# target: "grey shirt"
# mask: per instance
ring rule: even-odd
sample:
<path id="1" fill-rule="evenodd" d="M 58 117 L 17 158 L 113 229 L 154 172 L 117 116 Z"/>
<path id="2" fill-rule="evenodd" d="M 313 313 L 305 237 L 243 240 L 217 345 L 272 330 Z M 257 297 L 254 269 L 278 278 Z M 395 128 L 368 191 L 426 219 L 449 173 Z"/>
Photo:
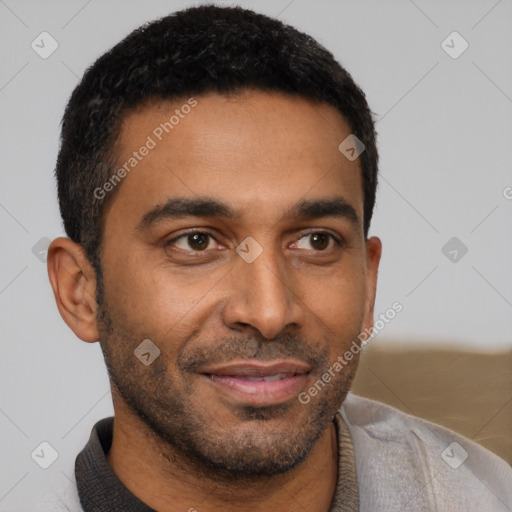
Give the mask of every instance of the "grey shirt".
<path id="1" fill-rule="evenodd" d="M 337 487 L 329 512 L 392 512 L 396 511 L 433 512 L 504 512 L 512 510 L 512 467 L 496 455 L 459 434 L 419 418 L 406 414 L 384 404 L 349 394 L 335 418 L 338 438 L 339 454 Z M 87 445 L 77 458 L 76 481 L 70 481 L 61 471 L 61 478 L 46 496 L 41 497 L 39 510 L 47 512 L 80 512 L 105 511 L 147 511 L 151 509 L 134 497 L 117 478 L 109 466 L 105 456 L 112 441 L 112 418 L 100 421 L 94 428 Z M 78 494 L 84 502 L 81 506 Z"/>

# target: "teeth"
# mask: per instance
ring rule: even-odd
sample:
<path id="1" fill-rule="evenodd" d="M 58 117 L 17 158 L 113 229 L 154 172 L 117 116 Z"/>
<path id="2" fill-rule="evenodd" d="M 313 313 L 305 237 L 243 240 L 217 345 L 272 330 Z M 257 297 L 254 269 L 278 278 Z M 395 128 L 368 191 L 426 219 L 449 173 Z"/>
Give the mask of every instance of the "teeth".
<path id="1" fill-rule="evenodd" d="M 285 374 L 275 374 L 277 375 L 268 376 L 263 379 L 268 382 L 274 381 L 281 380 L 287 377 L 287 375 Z"/>
<path id="2" fill-rule="evenodd" d="M 265 381 L 270 382 L 274 381 L 281 380 L 287 377 L 287 374 L 281 373 L 279 374 L 271 375 L 263 377 L 247 377 L 249 376 L 244 377 L 244 380 L 253 381 Z"/>

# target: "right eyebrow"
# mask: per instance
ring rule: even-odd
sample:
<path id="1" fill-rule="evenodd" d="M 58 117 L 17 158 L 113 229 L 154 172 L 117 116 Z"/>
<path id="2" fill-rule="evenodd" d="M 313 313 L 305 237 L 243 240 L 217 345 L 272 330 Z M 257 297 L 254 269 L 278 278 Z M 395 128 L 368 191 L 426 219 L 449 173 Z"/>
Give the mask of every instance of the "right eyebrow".
<path id="1" fill-rule="evenodd" d="M 230 206 L 215 199 L 206 197 L 207 198 L 171 198 L 163 205 L 157 205 L 151 210 L 144 214 L 137 227 L 140 230 L 145 230 L 157 223 L 167 219 L 177 218 L 189 216 L 204 217 L 211 217 L 234 218 L 235 213 Z"/>

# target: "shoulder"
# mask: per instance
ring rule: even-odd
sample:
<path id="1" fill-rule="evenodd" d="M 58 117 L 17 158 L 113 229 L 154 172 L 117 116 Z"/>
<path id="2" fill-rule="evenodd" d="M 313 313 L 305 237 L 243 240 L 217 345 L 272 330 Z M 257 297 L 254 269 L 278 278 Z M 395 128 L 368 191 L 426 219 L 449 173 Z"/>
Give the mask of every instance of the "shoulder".
<path id="1" fill-rule="evenodd" d="M 382 403 L 349 394 L 341 409 L 341 413 L 349 428 L 353 441 L 361 498 L 367 510 L 394 510 L 397 503 L 406 504 L 410 510 L 497 510 L 509 510 L 512 506 L 512 468 L 501 458 L 470 440 L 450 430 L 422 419 L 404 413 Z"/>

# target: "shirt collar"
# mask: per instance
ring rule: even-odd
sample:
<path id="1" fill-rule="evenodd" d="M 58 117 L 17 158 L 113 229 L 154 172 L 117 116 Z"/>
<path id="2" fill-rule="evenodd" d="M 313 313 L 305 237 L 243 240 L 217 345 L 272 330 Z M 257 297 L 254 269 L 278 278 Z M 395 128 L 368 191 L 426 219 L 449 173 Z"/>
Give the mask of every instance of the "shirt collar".
<path id="1" fill-rule="evenodd" d="M 93 428 L 88 442 L 84 448 L 78 455 L 75 462 L 75 473 L 79 497 L 84 512 L 156 512 L 140 500 L 128 490 L 114 473 L 106 458 L 106 454 L 110 449 L 112 443 L 113 425 L 113 416 L 98 421 Z"/>

